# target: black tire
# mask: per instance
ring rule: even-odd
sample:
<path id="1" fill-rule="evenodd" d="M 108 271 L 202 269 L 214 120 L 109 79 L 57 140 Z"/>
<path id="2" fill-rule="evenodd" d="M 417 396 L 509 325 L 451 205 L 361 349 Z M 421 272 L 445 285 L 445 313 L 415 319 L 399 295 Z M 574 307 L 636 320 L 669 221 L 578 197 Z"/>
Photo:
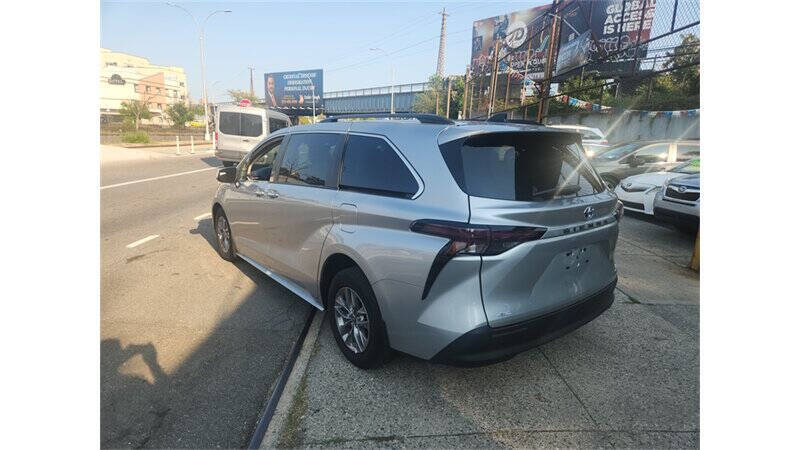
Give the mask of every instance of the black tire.
<path id="1" fill-rule="evenodd" d="M 373 291 L 365 275 L 356 267 L 348 267 L 335 275 L 330 283 L 327 302 L 328 308 L 328 318 L 333 336 L 342 353 L 353 364 L 362 369 L 374 369 L 385 363 L 390 357 L 392 353 L 389 346 L 385 326 Z M 358 352 L 348 347 L 344 340 L 337 324 L 336 295 L 344 288 L 350 288 L 357 294 L 361 303 L 366 310 L 369 326 L 367 344 L 363 351 Z"/>
<path id="2" fill-rule="evenodd" d="M 220 207 L 214 215 L 213 228 L 217 246 L 217 251 L 222 258 L 229 261 L 234 261 L 237 259 L 235 247 L 232 237 L 232 234 L 228 220 L 223 210 Z M 220 228 L 224 226 L 227 230 L 227 236 L 228 243 L 227 247 L 224 242 L 224 233 Z"/>
<path id="3" fill-rule="evenodd" d="M 228 161 L 222 161 L 223 166 L 226 167 L 231 167 L 235 165 L 236 165 L 236 163 Z"/>

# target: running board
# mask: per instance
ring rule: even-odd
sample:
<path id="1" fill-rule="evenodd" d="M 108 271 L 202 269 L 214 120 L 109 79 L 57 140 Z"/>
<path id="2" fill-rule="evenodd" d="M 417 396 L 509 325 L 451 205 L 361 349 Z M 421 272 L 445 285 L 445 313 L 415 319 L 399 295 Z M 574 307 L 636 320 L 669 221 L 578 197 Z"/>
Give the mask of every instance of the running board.
<path id="1" fill-rule="evenodd" d="M 318 300 L 313 297 L 309 292 L 293 282 L 277 274 L 251 259 L 239 253 L 236 253 L 239 257 L 283 286 L 319 310 L 324 311 L 323 307 Z"/>

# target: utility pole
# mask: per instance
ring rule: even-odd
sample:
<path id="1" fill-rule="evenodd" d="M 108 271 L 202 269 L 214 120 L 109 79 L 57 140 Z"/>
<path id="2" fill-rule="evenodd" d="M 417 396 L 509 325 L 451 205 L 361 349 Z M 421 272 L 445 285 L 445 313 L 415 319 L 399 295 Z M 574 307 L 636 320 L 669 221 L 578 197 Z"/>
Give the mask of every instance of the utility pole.
<path id="1" fill-rule="evenodd" d="M 548 112 L 549 104 L 548 98 L 550 91 L 550 81 L 552 74 L 556 48 L 556 39 L 560 36 L 559 29 L 561 18 L 553 13 L 553 19 L 545 69 L 544 78 L 540 95 L 540 100 L 537 117 L 537 121 L 541 122 Z M 558 4 L 560 0 L 554 0 L 554 5 Z"/>
<path id="2" fill-rule="evenodd" d="M 248 67 L 250 71 L 250 95 L 253 96 L 254 96 L 254 84 L 253 77 L 254 67 L 252 66 L 248 66 Z"/>
<path id="3" fill-rule="evenodd" d="M 470 67 L 471 66 L 467 65 L 464 81 L 464 90 L 462 96 L 462 118 L 467 120 L 467 102 L 470 97 L 468 96 L 469 91 L 470 81 Z"/>
<path id="4" fill-rule="evenodd" d="M 499 61 L 498 55 L 500 42 L 498 40 L 495 44 L 491 77 L 489 88 L 488 97 L 489 102 L 488 107 L 487 114 L 487 118 L 490 117 L 493 111 L 495 97 L 498 67 Z"/>
<path id="5" fill-rule="evenodd" d="M 523 106 L 525 101 L 525 83 L 527 79 L 528 70 L 530 61 L 530 57 L 533 39 L 530 39 L 528 45 L 525 66 L 523 74 L 522 85 L 520 91 L 520 105 Z"/>
<path id="6" fill-rule="evenodd" d="M 441 13 L 442 17 L 440 37 L 439 50 L 438 56 L 436 73 L 438 77 L 442 77 L 444 72 L 445 54 L 446 36 L 446 18 L 449 14 L 445 12 L 444 6 Z"/>
<path id="7" fill-rule="evenodd" d="M 451 88 L 452 77 L 448 77 L 447 90 L 447 96 L 446 113 L 445 117 L 449 119 L 450 109 Z"/>

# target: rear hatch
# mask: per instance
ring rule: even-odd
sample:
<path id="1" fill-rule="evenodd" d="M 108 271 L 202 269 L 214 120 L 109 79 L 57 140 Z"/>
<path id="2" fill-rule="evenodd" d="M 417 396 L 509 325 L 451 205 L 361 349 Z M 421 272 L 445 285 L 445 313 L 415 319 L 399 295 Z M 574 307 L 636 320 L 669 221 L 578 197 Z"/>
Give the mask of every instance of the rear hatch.
<path id="1" fill-rule="evenodd" d="M 264 112 L 253 108 L 237 108 L 237 110 L 224 110 L 219 112 L 218 127 L 218 149 L 224 153 L 227 151 L 242 155 L 248 152 L 266 135 L 264 127 Z"/>
<path id="2" fill-rule="evenodd" d="M 583 154 L 577 134 L 548 130 L 517 129 L 512 131 L 486 132 L 461 137 L 439 144 L 442 154 L 457 183 L 469 195 L 470 225 L 485 225 L 497 230 L 546 229 L 543 235 L 535 239 L 523 239 L 506 244 L 508 248 L 498 253 L 481 255 L 481 292 L 488 323 L 492 328 L 509 325 L 551 312 L 582 300 L 605 289 L 616 277 L 613 255 L 618 232 L 616 198 L 603 184 Z"/>

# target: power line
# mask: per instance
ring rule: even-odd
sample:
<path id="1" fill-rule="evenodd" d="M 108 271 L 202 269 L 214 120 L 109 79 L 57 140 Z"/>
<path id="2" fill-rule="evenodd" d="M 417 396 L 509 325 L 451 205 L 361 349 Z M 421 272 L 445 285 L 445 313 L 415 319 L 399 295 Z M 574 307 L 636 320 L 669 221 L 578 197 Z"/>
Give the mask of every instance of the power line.
<path id="1" fill-rule="evenodd" d="M 377 40 L 354 47 L 350 47 L 357 50 L 355 52 L 351 51 L 339 54 L 329 59 L 327 62 L 349 58 L 368 49 L 368 48 L 373 47 L 389 38 L 393 37 L 410 28 L 420 25 L 424 22 L 426 22 L 425 19 L 429 19 L 431 15 L 437 15 L 438 11 L 420 16 L 391 33 Z"/>
<path id="2" fill-rule="evenodd" d="M 340 54 L 326 61 L 326 63 L 336 60 L 348 59 L 366 51 L 370 48 L 374 47 L 384 42 L 390 38 L 394 38 L 408 34 L 417 32 L 418 27 L 425 24 L 434 22 L 439 20 L 440 11 L 436 11 L 422 16 L 403 26 L 391 33 L 375 41 L 371 41 L 371 43 L 360 46 L 352 47 L 355 50 Z M 469 2 L 455 7 L 448 12 L 449 15 L 458 14 L 453 11 L 465 12 L 460 10 L 468 6 L 474 6 L 468 9 L 475 9 L 485 6 L 485 4 L 480 4 L 476 6 Z"/>
<path id="3" fill-rule="evenodd" d="M 440 38 L 440 35 L 435 35 L 435 36 L 428 38 L 405 47 L 389 52 L 385 55 L 381 55 L 365 60 L 345 66 L 327 70 L 328 73 L 346 69 L 360 66 L 362 65 L 371 63 L 378 60 L 405 50 L 411 48 L 418 46 L 435 39 Z M 447 34 L 447 36 L 458 34 L 471 30 L 471 28 L 467 28 L 469 29 L 464 29 L 453 32 Z"/>

